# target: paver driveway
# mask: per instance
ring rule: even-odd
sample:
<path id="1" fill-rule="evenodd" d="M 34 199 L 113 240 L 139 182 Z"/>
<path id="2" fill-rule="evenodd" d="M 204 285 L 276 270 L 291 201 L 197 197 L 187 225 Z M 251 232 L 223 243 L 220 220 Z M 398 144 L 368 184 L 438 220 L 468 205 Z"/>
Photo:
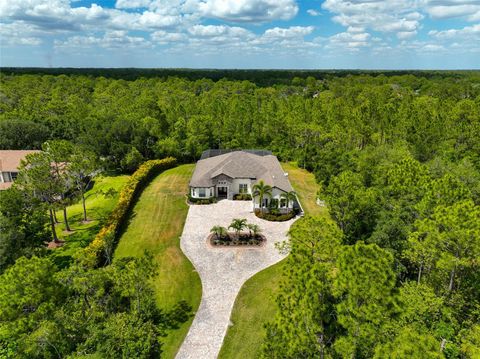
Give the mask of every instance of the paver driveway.
<path id="1" fill-rule="evenodd" d="M 288 230 L 295 219 L 285 222 L 270 222 L 257 218 L 252 212 L 252 203 L 248 201 L 232 201 L 224 200 L 215 204 L 190 206 L 183 232 L 181 239 L 181 248 L 194 265 L 200 276 L 202 284 L 202 297 L 200 305 L 189 331 L 175 358 L 180 359 L 204 359 L 217 358 L 229 324 L 230 316 L 236 296 L 245 281 L 256 273 L 283 259 L 285 255 L 279 253 L 274 244 L 286 239 Z M 211 228 L 215 225 L 228 226 L 234 218 L 246 218 L 249 223 L 254 223 L 259 225 L 267 239 L 266 245 L 256 248 L 230 247 L 212 247 L 206 242 Z"/>

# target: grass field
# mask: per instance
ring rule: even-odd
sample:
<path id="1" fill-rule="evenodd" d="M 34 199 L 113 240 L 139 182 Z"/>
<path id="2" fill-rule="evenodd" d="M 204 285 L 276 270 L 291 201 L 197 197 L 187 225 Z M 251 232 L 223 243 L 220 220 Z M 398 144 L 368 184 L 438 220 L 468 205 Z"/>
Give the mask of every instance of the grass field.
<path id="1" fill-rule="evenodd" d="M 232 324 L 227 333 L 219 357 L 221 359 L 251 359 L 257 357 L 265 334 L 263 324 L 273 318 L 276 312 L 276 305 L 275 300 L 286 259 L 266 269 L 249 279 L 242 288 L 235 302 L 231 317 Z M 291 163 L 285 163 L 281 165 L 285 171 L 289 173 L 289 179 L 300 200 L 306 214 L 319 216 L 328 214 L 325 207 L 321 207 L 316 204 L 316 195 L 318 188 L 314 175 L 302 169 Z"/>
<path id="2" fill-rule="evenodd" d="M 78 249 L 87 246 L 93 239 L 98 232 L 117 202 L 119 192 L 130 176 L 124 175 L 118 176 L 107 176 L 96 179 L 94 185 L 86 194 L 86 198 L 87 216 L 91 221 L 87 223 L 82 223 L 83 219 L 83 209 L 81 201 L 72 205 L 67 208 L 68 219 L 72 232 L 68 233 L 64 232 L 65 227 L 63 223 L 59 223 L 56 227 L 59 238 L 65 241 L 65 245 L 53 251 L 52 255 L 57 264 L 63 266 L 72 260 L 72 256 Z M 112 196 L 104 197 L 103 192 L 113 188 L 116 193 Z M 63 212 L 58 210 L 57 215 L 58 220 L 63 222 Z"/>
<path id="3" fill-rule="evenodd" d="M 128 256 L 142 256 L 145 249 L 151 252 L 159 266 L 159 272 L 154 281 L 157 302 L 160 308 L 169 309 L 180 300 L 185 300 L 195 311 L 198 307 L 201 297 L 201 284 L 200 279 L 193 266 L 181 251 L 179 238 L 182 232 L 188 210 L 185 200 L 185 194 L 188 190 L 188 184 L 195 165 L 182 165 L 166 171 L 159 175 L 145 188 L 133 209 L 128 226 L 120 239 L 114 257 L 118 258 Z M 187 333 L 193 317 L 188 322 L 183 324 L 179 329 L 171 332 L 163 341 L 164 343 L 162 357 L 167 358 L 173 358 Z"/>

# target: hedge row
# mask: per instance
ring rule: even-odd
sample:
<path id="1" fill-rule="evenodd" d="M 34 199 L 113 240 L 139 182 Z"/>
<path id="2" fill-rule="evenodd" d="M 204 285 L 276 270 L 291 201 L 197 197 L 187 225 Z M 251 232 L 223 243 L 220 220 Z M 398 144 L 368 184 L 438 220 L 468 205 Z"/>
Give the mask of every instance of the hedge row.
<path id="1" fill-rule="evenodd" d="M 136 199 L 143 189 L 150 181 L 154 177 L 165 170 L 174 167 L 177 159 L 170 157 L 160 160 L 151 160 L 144 163 L 134 172 L 120 193 L 118 202 L 114 209 L 108 218 L 106 223 L 93 240 L 84 250 L 79 260 L 86 265 L 95 267 L 107 264 L 111 259 L 118 235 L 119 235 L 132 207 Z"/>
<path id="2" fill-rule="evenodd" d="M 216 203 L 217 201 L 218 200 L 214 197 L 208 198 L 194 198 L 190 196 L 192 195 L 188 195 L 188 200 L 190 204 L 195 204 L 202 205 Z"/>
<path id="3" fill-rule="evenodd" d="M 264 219 L 269 221 L 280 222 L 287 221 L 295 217 L 297 213 L 295 212 L 297 211 L 293 211 L 283 214 L 275 214 L 267 212 L 262 212 L 261 210 L 257 209 L 255 211 L 255 215 L 259 218 Z"/>
<path id="4" fill-rule="evenodd" d="M 236 194 L 233 196 L 233 200 L 241 200 L 245 201 L 252 200 L 252 196 L 249 194 Z"/>

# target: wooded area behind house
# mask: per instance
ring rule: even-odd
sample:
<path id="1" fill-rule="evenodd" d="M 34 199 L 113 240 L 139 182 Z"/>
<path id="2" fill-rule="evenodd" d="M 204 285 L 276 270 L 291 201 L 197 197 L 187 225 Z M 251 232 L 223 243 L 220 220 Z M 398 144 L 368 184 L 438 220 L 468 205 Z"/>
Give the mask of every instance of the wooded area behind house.
<path id="1" fill-rule="evenodd" d="M 107 171 L 131 173 L 145 160 L 172 156 L 185 163 L 196 161 L 205 149 L 269 149 L 283 161 L 292 161 L 314 173 L 320 185 L 319 198 L 326 201 L 332 220 L 307 216 L 294 225 L 289 246 L 291 251 L 279 291 L 277 316 L 268 324 L 261 355 L 266 358 L 389 358 L 476 358 L 480 356 L 480 72 L 351 73 L 311 72 L 239 72 L 241 80 L 197 78 L 173 72 L 157 77 L 124 69 L 107 78 L 79 71 L 55 70 L 66 74 L 46 75 L 24 70 L 4 69 L 0 77 L 0 149 L 40 149 L 46 141 L 65 140 L 92 152 Z M 74 357 L 94 353 L 108 357 L 137 353 L 139 357 L 157 357 L 161 350 L 161 334 L 183 321 L 184 309 L 156 309 L 148 280 L 153 274 L 149 257 L 123 260 L 103 268 L 85 268 L 76 262 L 61 269 L 50 260 L 42 245 L 49 237 L 45 208 L 12 189 L 0 194 L 0 256 L 9 258 L 0 262 L 0 357 Z M 26 283 L 32 284 L 32 292 L 23 293 Z M 27 256 L 13 264 L 19 254 Z M 87 312 L 91 321 L 82 323 Z"/>

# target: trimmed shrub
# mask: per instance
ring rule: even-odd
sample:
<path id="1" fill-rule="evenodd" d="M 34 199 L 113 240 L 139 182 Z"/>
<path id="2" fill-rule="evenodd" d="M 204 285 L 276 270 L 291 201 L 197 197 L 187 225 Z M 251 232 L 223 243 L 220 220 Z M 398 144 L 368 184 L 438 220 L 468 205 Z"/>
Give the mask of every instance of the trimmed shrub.
<path id="1" fill-rule="evenodd" d="M 295 217 L 297 213 L 295 212 L 297 211 L 292 211 L 284 214 L 278 213 L 265 212 L 265 213 L 258 209 L 255 210 L 255 215 L 259 218 L 264 219 L 270 221 L 278 222 L 287 221 Z"/>
<path id="2" fill-rule="evenodd" d="M 245 201 L 252 200 L 252 196 L 250 194 L 246 193 L 247 194 L 236 194 L 233 196 L 233 200 L 241 200 Z"/>
<path id="3" fill-rule="evenodd" d="M 216 203 L 217 201 L 218 200 L 214 197 L 208 198 L 194 198 L 190 196 L 192 195 L 188 195 L 188 200 L 190 204 L 195 204 L 202 205 Z"/>
<path id="4" fill-rule="evenodd" d="M 111 261 L 111 254 L 113 254 L 115 245 L 119 235 L 133 205 L 138 196 L 151 179 L 167 169 L 174 167 L 177 159 L 170 157 L 160 160 L 151 160 L 144 163 L 132 174 L 127 183 L 123 188 L 120 193 L 118 202 L 108 218 L 106 223 L 93 240 L 81 253 L 78 259 L 84 264 L 88 266 L 95 267 L 106 265 Z"/>

